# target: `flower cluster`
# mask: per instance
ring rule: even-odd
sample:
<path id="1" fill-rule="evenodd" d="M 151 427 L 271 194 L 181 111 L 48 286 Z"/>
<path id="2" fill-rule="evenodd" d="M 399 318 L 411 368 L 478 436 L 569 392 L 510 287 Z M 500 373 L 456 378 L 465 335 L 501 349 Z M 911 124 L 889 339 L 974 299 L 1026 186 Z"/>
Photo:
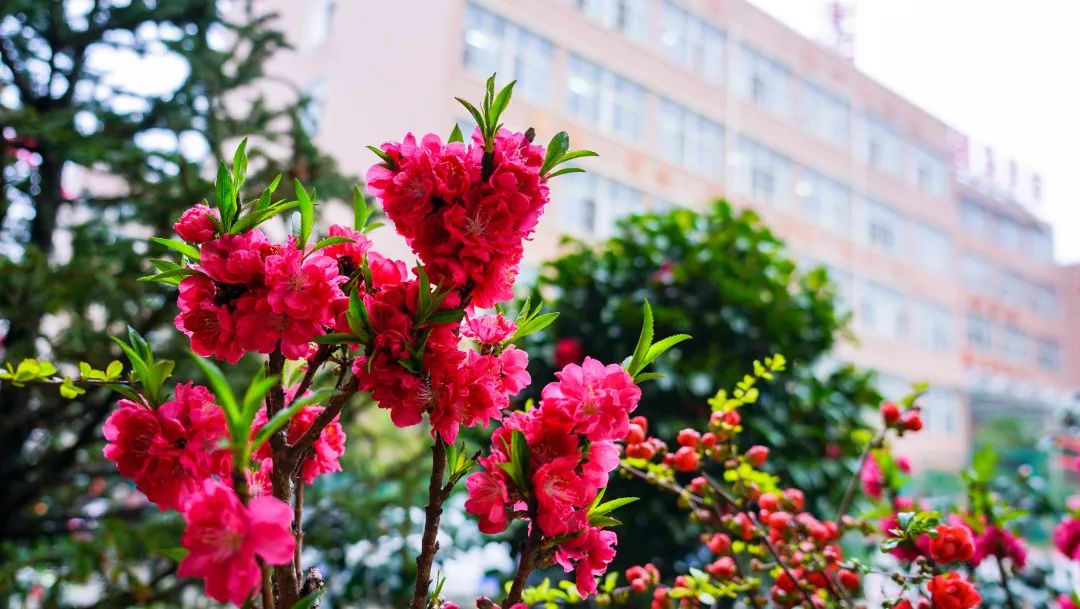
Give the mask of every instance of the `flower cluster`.
<path id="1" fill-rule="evenodd" d="M 533 534 L 545 540 L 558 540 L 552 560 L 569 572 L 576 569 L 577 590 L 584 596 L 596 591 L 596 576 L 603 574 L 615 554 L 616 534 L 597 525 L 596 517 L 602 510 L 592 509 L 600 490 L 607 486 L 609 473 L 619 465 L 619 450 L 614 441 L 624 438 L 630 427 L 630 413 L 637 407 L 641 392 L 628 372 L 616 364 L 607 365 L 588 357 L 580 365 L 570 364 L 557 373 L 558 381 L 545 386 L 539 404 L 528 412 L 513 412 L 493 434 L 491 454 L 478 460 L 482 468 L 467 479 L 469 497 L 464 507 L 479 518 L 481 532 L 501 533 L 515 517 L 528 517 Z"/>
<path id="2" fill-rule="evenodd" d="M 513 284 L 523 252 L 523 240 L 531 236 L 548 201 L 548 187 L 540 172 L 544 159 L 544 148 L 531 143 L 531 136 L 502 129 L 496 135 L 488 148 L 478 127 L 471 143 L 455 142 L 444 143 L 437 135 L 428 134 L 419 141 L 410 133 L 402 142 L 385 143 L 382 147 L 387 162 L 373 167 L 367 173 L 368 188 L 382 201 L 385 212 L 427 268 L 434 283 L 470 294 L 473 303 L 480 307 L 488 307 L 513 297 Z"/>
<path id="3" fill-rule="evenodd" d="M 290 359 L 305 358 L 311 354 L 311 341 L 334 323 L 336 313 L 348 301 L 340 286 L 349 279 L 340 273 L 337 260 L 324 252 L 305 249 L 293 237 L 284 245 L 272 243 L 258 228 L 242 234 L 227 234 L 200 242 L 199 262 L 189 268 L 194 272 L 180 281 L 178 303 L 180 311 L 175 320 L 176 328 L 189 337 L 192 350 L 200 355 L 235 363 L 247 352 L 268 354 L 279 348 Z M 208 229 L 197 224 L 209 215 L 191 217 L 188 211 L 174 227 L 178 234 L 198 239 L 206 238 Z M 350 242 L 354 250 L 362 247 L 362 242 Z M 330 232 L 342 231 L 343 227 L 335 227 Z"/>

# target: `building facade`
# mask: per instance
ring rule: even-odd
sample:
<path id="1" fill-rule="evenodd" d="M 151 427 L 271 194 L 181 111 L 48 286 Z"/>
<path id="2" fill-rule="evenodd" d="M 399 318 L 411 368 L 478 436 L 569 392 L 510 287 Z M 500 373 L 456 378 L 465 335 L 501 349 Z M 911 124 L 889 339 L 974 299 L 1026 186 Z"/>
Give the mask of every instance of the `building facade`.
<path id="1" fill-rule="evenodd" d="M 477 98 L 485 78 L 495 71 L 500 82 L 518 80 L 506 124 L 535 127 L 542 142 L 557 130 L 569 131 L 574 147 L 598 151 L 587 172 L 558 179 L 553 187 L 553 202 L 526 254 L 530 269 L 557 252 L 558 235 L 565 232 L 596 240 L 608 235 L 617 219 L 633 212 L 679 206 L 702 207 L 720 196 L 757 211 L 787 242 L 798 261 L 825 265 L 839 285 L 859 340 L 843 346 L 837 356 L 881 371 L 885 394 L 900 395 L 911 381 L 929 381 L 933 388 L 923 402 L 927 430 L 904 448 L 917 467 L 954 469 L 966 463 L 975 413 L 1018 402 L 1042 414 L 1064 406 L 1080 386 L 1076 349 L 1058 329 L 1076 321 L 1065 311 L 1058 286 L 1064 274 L 1052 261 L 1050 229 L 1014 204 L 984 194 L 976 184 L 957 180 L 950 163 L 954 134 L 949 126 L 743 0 L 455 0 L 367 3 L 326 0 L 272 0 L 296 50 L 276 58 L 272 69 L 294 80 L 314 101 L 308 122 L 318 141 L 348 170 L 360 173 L 375 160 L 363 146 L 401 137 L 408 130 L 448 134 L 454 122 L 469 130 L 472 122 L 452 97 Z"/>

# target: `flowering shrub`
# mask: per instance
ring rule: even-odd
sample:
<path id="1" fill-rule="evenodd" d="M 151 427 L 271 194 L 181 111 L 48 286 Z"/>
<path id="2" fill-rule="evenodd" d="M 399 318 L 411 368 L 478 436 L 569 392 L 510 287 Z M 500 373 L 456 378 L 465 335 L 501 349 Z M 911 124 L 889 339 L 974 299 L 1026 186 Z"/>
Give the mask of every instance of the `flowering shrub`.
<path id="1" fill-rule="evenodd" d="M 440 596 L 444 581 L 431 577 L 443 505 L 466 476 L 467 508 L 487 535 L 524 520 L 528 531 L 501 605 L 480 597 L 477 608 L 519 608 L 540 603 L 620 602 L 643 596 L 653 608 L 710 606 L 724 598 L 740 598 L 753 607 L 851 606 L 876 565 L 845 557 L 840 538 L 849 533 L 875 541 L 900 564 L 886 573 L 895 585 L 886 606 L 970 609 L 982 601 L 970 578 L 970 568 L 993 555 L 1006 585 L 1009 569 L 1023 567 L 1027 549 L 1007 527 L 1013 516 L 987 486 L 984 466 L 970 476 L 970 505 L 947 516 L 920 509 L 900 494 L 904 466 L 888 452 L 887 437 L 921 430 L 918 392 L 881 408 L 883 427 L 869 442 L 836 517 L 829 520 L 807 512 L 802 490 L 782 487 L 768 469 L 769 447 L 738 448 L 743 409 L 757 402 L 760 383 L 785 370 L 786 360 L 778 355 L 759 361 L 733 392 L 714 395 L 707 424 L 678 432 L 674 448 L 649 433 L 649 420 L 634 414 L 642 395 L 639 384 L 659 377 L 649 364 L 690 336 L 679 334 L 654 341 L 652 310 L 646 301 L 638 345 L 622 364 L 574 356 L 523 410 L 511 407 L 511 399 L 531 383 L 527 354 L 514 344 L 556 319 L 527 302 L 512 322 L 497 306 L 512 296 L 524 239 L 529 239 L 549 199 L 548 180 L 579 168 L 558 166 L 593 153 L 570 150 L 566 133 L 555 135 L 546 148 L 533 143 L 534 133 L 503 130 L 499 120 L 511 97 L 511 86 L 496 93 L 491 79 L 480 109 L 462 101 L 479 125 L 468 144 L 456 128 L 446 143 L 433 134 L 372 148 L 382 161 L 368 172 L 369 186 L 420 260 L 414 267 L 378 254 L 367 236 L 372 210 L 356 190 L 353 226 L 330 226 L 326 237 L 313 241 L 316 199 L 297 182 L 297 201 L 272 201 L 276 180 L 253 202 L 238 199 L 248 165 L 242 144 L 230 168 L 220 165 L 213 207 L 200 204 L 183 213 L 174 228 L 181 240 L 153 239 L 180 254 L 179 261 L 152 260 L 158 272 L 146 278 L 178 287 L 176 328 L 186 336 L 210 387 L 184 382 L 168 388 L 173 362 L 155 359 L 150 343 L 133 331 L 117 342 L 131 366 L 125 379 L 116 366 L 59 380 L 52 365 L 30 360 L 4 373 L 11 383 L 49 382 L 70 393 L 88 384 L 106 384 L 124 397 L 104 425 L 105 455 L 159 509 L 180 511 L 185 521 L 177 575 L 203 579 L 207 597 L 240 605 L 295 609 L 317 605 L 323 576 L 302 564 L 303 488 L 319 477 L 339 471 L 346 438 L 338 418 L 356 395 L 366 391 L 399 428 L 427 422 L 431 437 L 432 469 L 411 609 L 455 607 Z M 618 549 L 615 511 L 634 502 L 630 497 L 604 498 L 612 472 L 639 477 L 668 492 L 708 530 L 701 540 L 711 559 L 702 568 L 667 575 L 650 563 L 625 570 L 626 586 L 607 570 Z M 231 364 L 256 353 L 263 356 L 260 368 L 242 394 L 235 394 L 215 360 Z M 259 227 L 280 213 L 298 210 L 300 227 L 283 242 L 272 241 Z M 1055 531 L 1054 542 L 1070 559 L 1080 556 L 1080 517 L 1072 516 Z M 868 497 L 888 508 L 879 520 L 848 515 L 860 481 Z M 457 440 L 461 427 L 494 427 L 486 448 L 471 456 Z M 572 584 L 526 587 L 535 569 L 557 566 L 574 575 Z"/>

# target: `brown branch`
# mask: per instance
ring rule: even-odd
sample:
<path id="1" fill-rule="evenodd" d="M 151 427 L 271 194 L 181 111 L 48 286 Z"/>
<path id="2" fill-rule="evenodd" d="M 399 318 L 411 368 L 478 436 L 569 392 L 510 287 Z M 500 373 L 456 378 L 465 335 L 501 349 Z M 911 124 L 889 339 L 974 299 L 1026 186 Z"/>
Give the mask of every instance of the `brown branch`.
<path id="1" fill-rule="evenodd" d="M 290 455 L 299 465 L 299 457 L 305 454 L 312 446 L 321 433 L 340 413 L 342 409 L 351 397 L 357 393 L 360 381 L 353 375 L 339 391 L 332 396 L 325 408 L 316 418 L 311 425 L 297 441 L 289 449 Z"/>
<path id="2" fill-rule="evenodd" d="M 294 480 L 295 490 L 294 513 L 293 523 L 295 540 L 296 540 L 293 562 L 295 571 L 301 574 L 301 559 L 303 539 L 302 519 L 304 504 L 304 489 L 305 485 L 299 476 Z"/>
<path id="3" fill-rule="evenodd" d="M 835 523 L 839 524 L 850 508 L 862 472 L 872 452 L 882 442 L 888 429 L 882 429 L 875 434 L 868 444 L 861 456 L 857 467 L 850 480 L 839 508 Z"/>
<path id="4" fill-rule="evenodd" d="M 412 598 L 409 605 L 410 609 L 422 609 L 426 606 L 431 582 L 431 568 L 436 554 L 439 548 L 437 537 L 443 504 L 445 497 L 442 481 L 446 466 L 446 446 L 440 436 L 436 435 L 432 449 L 432 469 L 428 487 L 429 497 L 425 510 L 425 521 L 420 554 L 417 558 L 417 574 Z"/>
<path id="5" fill-rule="evenodd" d="M 333 349 L 331 345 L 320 345 L 315 355 L 309 362 L 303 378 L 297 387 L 293 396 L 288 405 L 290 405 L 300 399 L 303 395 L 310 387 L 316 374 L 323 364 L 328 360 Z"/>
<path id="6" fill-rule="evenodd" d="M 510 589 L 501 607 L 512 607 L 519 602 L 529 575 L 537 566 L 541 549 L 542 534 L 535 518 L 531 518 L 529 535 L 522 543 L 518 566 Z"/>
<path id="7" fill-rule="evenodd" d="M 783 560 L 779 553 L 769 538 L 768 531 L 753 512 L 747 510 L 746 514 L 754 524 L 763 542 L 784 572 L 803 596 L 808 604 L 808 609 L 812 609 L 815 607 L 811 594 L 805 589 L 801 585 L 799 581 Z"/>

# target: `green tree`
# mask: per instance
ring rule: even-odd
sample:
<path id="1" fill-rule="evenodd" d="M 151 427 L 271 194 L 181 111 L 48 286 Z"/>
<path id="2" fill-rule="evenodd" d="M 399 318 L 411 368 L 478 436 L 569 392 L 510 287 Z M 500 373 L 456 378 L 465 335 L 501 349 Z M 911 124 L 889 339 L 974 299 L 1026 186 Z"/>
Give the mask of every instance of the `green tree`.
<path id="1" fill-rule="evenodd" d="M 249 184 L 264 185 L 273 174 L 285 173 L 278 195 L 288 198 L 293 176 L 318 189 L 322 200 L 346 195 L 353 181 L 340 176 L 331 160 L 317 150 L 305 125 L 310 103 L 304 94 L 271 95 L 264 85 L 266 60 L 287 45 L 271 14 L 255 12 L 251 3 L 230 3 L 228 13 L 217 0 L 9 0 L 0 4 L 0 335 L 5 362 L 33 356 L 59 362 L 87 362 L 100 369 L 119 355 L 107 337 L 129 323 L 145 336 L 171 323 L 175 310 L 169 288 L 140 282 L 147 235 L 166 234 L 180 212 L 212 191 L 213 169 L 205 159 L 226 158 L 242 137 L 252 137 L 253 148 L 279 152 L 252 156 Z M 118 479 L 100 460 L 100 426 L 118 397 L 105 390 L 90 391 L 75 400 L 61 399 L 54 388 L 23 389 L 7 384 L 0 387 L 4 415 L 0 434 L 0 597 L 22 594 L 35 583 L 13 576 L 23 564 L 48 569 L 62 582 L 83 579 L 96 572 L 108 587 L 102 606 L 129 606 L 175 586 L 156 585 L 170 576 L 148 557 L 176 534 L 157 532 L 176 523 L 159 515 L 143 522 L 144 510 L 102 503 Z M 127 71 L 137 62 L 149 62 L 155 77 L 176 83 L 151 93 Z M 177 343 L 156 342 L 161 356 L 187 362 Z M 65 586 L 57 584 L 46 591 L 47 607 L 66 603 Z M 72 189 L 72 177 L 82 175 L 85 188 Z M 136 576 L 133 563 L 148 564 L 150 570 Z"/>
<path id="2" fill-rule="evenodd" d="M 545 265 L 537 287 L 561 317 L 538 341 L 549 357 L 532 360 L 533 379 L 551 378 L 556 350 L 579 340 L 585 354 L 611 362 L 633 351 L 640 325 L 640 302 L 646 299 L 653 305 L 657 336 L 687 333 L 694 338 L 679 345 L 655 367 L 666 378 L 644 385 L 641 411 L 657 428 L 649 432 L 673 438 L 678 429 L 708 413 L 707 400 L 720 388 L 734 386 L 751 361 L 781 352 L 790 363 L 785 382 L 764 387 L 758 404 L 743 415 L 744 443 L 769 445 L 771 469 L 808 493 L 809 505 L 821 514 L 835 511 L 861 448 L 854 432 L 865 429 L 866 408 L 880 401 L 871 374 L 845 365 L 831 367 L 830 353 L 846 325 L 847 315 L 838 311 L 836 289 L 822 267 L 800 271 L 787 253 L 783 243 L 766 228 L 752 211 L 735 212 L 726 202 L 717 202 L 701 213 L 685 210 L 631 217 L 619 223 L 613 238 L 595 246 L 567 238 L 565 255 Z M 643 496 L 620 539 L 618 559 L 622 565 L 655 559 L 667 565 L 682 559 L 696 546 L 696 531 L 665 497 L 630 481 L 614 481 L 613 496 Z M 651 531 L 648 535 L 626 534 L 630 530 Z"/>

